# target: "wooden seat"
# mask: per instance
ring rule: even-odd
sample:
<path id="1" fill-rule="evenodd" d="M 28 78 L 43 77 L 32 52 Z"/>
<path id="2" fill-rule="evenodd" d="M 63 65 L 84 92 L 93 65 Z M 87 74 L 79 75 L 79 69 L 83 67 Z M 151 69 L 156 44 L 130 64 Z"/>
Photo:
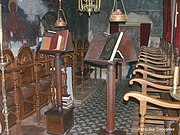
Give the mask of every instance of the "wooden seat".
<path id="1" fill-rule="evenodd" d="M 77 84 L 81 83 L 81 88 L 83 92 L 84 90 L 84 83 L 85 79 L 88 75 L 87 72 L 88 74 L 87 70 L 88 71 L 87 65 L 84 63 L 84 59 L 86 52 L 87 54 L 87 49 L 84 48 L 83 42 L 84 41 L 80 40 L 78 42 L 74 44 L 74 50 L 73 54 L 74 52 L 73 59 L 73 73 L 74 71 L 73 76 L 73 88 L 76 89 Z M 75 89 L 74 91 L 76 91 Z"/>
<path id="2" fill-rule="evenodd" d="M 160 83 L 154 83 L 144 79 L 140 78 L 134 78 L 130 80 L 130 84 L 132 84 L 135 82 L 139 83 L 141 86 L 141 92 L 130 92 L 124 95 L 125 100 L 129 99 L 126 97 L 133 97 L 140 101 L 140 106 L 139 104 L 140 110 L 139 109 L 140 119 L 140 129 L 139 133 L 142 135 L 144 134 L 145 124 L 164 124 L 165 126 L 165 122 L 163 121 L 176 121 L 180 119 L 174 114 L 178 115 L 177 114 L 177 112 L 173 110 L 169 112 L 172 113 L 173 113 L 174 118 L 170 115 L 167 109 L 171 109 L 173 108 L 180 109 L 173 106 L 174 103 L 172 101 L 171 105 L 168 106 L 163 104 L 168 103 L 169 103 L 173 100 L 172 99 L 169 94 L 169 91 L 172 90 L 173 87 L 168 85 L 158 84 Z M 157 115 L 152 113 L 152 110 L 158 110 L 163 111 L 164 116 Z M 160 97 L 156 97 L 153 95 L 149 94 L 149 92 L 152 93 L 163 93 Z M 172 76 L 164 75 L 158 75 L 165 79 L 172 78 Z M 151 112 L 149 115 L 148 111 L 150 108 Z M 163 102 L 164 99 L 166 99 L 166 101 L 167 102 Z M 165 106 L 166 110 L 163 109 Z M 176 105 L 178 104 L 176 103 L 174 104 Z M 158 101 L 161 100 L 161 102 Z M 166 96 L 166 98 L 164 97 Z M 152 104 L 149 104 L 150 103 Z M 166 116 L 167 115 L 169 116 Z"/>
<path id="3" fill-rule="evenodd" d="M 30 48 L 29 48 L 27 44 L 25 44 L 19 49 L 18 56 L 16 62 L 17 66 L 21 71 L 18 75 L 18 82 L 22 99 L 23 100 L 21 110 L 22 115 L 21 115 L 23 120 L 24 119 L 30 116 L 34 113 L 36 112 L 37 116 L 37 121 L 39 125 L 40 123 L 40 108 L 39 93 L 40 87 L 36 79 L 35 74 L 34 68 L 33 55 Z"/>
<path id="4" fill-rule="evenodd" d="M 180 109 L 180 103 L 178 102 L 171 101 L 167 101 L 160 99 L 154 98 L 140 92 L 133 91 L 126 93 L 124 96 L 124 98 L 126 101 L 129 100 L 130 97 L 132 97 L 136 99 L 141 103 L 139 103 L 140 109 L 139 113 L 140 115 L 140 128 L 139 133 L 140 135 L 144 135 L 145 129 L 145 123 L 154 124 L 164 124 L 163 121 L 171 121 L 180 122 L 180 118 L 176 116 L 157 116 L 147 115 L 146 110 L 146 104 L 148 103 L 152 103 L 150 104 L 156 105 L 160 107 L 174 109 Z"/>
<path id="5" fill-rule="evenodd" d="M 40 86 L 39 96 L 40 108 L 41 108 L 49 103 L 49 101 L 51 101 L 53 106 L 55 106 L 55 76 L 53 72 L 55 63 L 55 61 L 54 57 L 49 56 L 49 54 L 41 53 L 40 50 L 40 45 L 38 45 L 34 54 L 35 69 L 36 75 L 36 79 Z"/>

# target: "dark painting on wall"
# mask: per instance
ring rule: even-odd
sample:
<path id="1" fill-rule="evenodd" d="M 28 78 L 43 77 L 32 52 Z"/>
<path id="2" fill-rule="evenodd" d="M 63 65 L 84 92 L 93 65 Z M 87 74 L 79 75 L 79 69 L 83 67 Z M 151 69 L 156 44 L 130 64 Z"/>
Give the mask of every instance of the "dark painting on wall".
<path id="1" fill-rule="evenodd" d="M 37 44 L 37 41 L 36 41 L 39 34 L 39 18 L 40 17 L 36 16 L 36 20 L 32 21 L 27 20 L 27 16 L 19 6 L 16 0 L 7 0 L 9 1 L 4 1 L 2 2 L 3 6 L 2 15 L 3 13 L 3 18 L 2 22 L 3 26 L 3 40 L 5 45 L 11 48 L 13 45 L 14 44 L 18 42 L 18 44 L 28 43 L 29 46 L 32 46 Z"/>

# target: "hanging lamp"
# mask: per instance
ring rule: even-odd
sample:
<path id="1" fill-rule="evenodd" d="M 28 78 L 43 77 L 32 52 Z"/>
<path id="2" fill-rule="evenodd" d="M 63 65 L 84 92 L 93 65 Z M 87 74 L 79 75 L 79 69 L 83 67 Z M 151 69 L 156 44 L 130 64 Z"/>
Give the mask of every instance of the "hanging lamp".
<path id="1" fill-rule="evenodd" d="M 122 8 L 123 8 L 123 12 L 119 9 L 117 7 L 117 0 L 114 0 L 114 4 L 111 12 L 110 19 L 109 17 L 110 22 L 111 22 L 126 23 L 127 21 L 127 16 L 123 1 L 124 0 L 121 0 Z"/>
<path id="2" fill-rule="evenodd" d="M 67 26 L 67 22 L 64 12 L 62 8 L 62 2 L 61 4 L 62 0 L 59 0 L 59 4 L 58 15 L 57 21 L 55 23 L 55 27 L 63 27 Z"/>

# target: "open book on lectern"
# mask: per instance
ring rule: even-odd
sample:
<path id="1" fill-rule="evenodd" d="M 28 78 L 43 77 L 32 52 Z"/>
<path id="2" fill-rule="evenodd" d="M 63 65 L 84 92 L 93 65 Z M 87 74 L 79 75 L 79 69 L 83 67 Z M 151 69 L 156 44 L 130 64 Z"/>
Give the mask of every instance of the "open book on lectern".
<path id="1" fill-rule="evenodd" d="M 60 31 L 57 32 L 49 31 L 45 33 L 42 39 L 42 41 L 41 45 L 40 50 L 49 51 L 63 51 L 61 52 L 65 51 L 63 52 L 72 51 L 73 49 L 73 45 L 71 35 L 71 31 L 70 33 L 68 29 Z"/>
<path id="2" fill-rule="evenodd" d="M 114 59 L 117 54 L 117 52 L 123 61 L 124 59 L 124 58 L 121 52 L 119 51 L 121 50 L 118 50 L 120 44 L 123 36 L 123 32 L 118 32 L 116 33 L 110 34 L 107 39 L 104 47 L 101 53 L 100 58 L 102 60 L 106 60 L 110 62 L 114 60 Z"/>

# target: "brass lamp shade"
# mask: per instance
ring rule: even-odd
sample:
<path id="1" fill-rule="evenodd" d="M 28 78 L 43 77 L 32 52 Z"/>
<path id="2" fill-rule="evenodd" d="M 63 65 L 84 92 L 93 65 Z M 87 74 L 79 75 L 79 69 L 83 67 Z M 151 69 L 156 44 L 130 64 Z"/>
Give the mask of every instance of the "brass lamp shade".
<path id="1" fill-rule="evenodd" d="M 123 14 L 122 13 L 120 9 L 118 9 L 113 12 L 111 14 L 109 20 L 110 18 L 110 22 L 114 22 L 125 23 L 127 22 L 127 16 Z"/>
<path id="2" fill-rule="evenodd" d="M 123 1 L 124 0 L 121 0 L 122 8 L 123 8 L 123 12 L 118 8 L 117 7 L 117 0 L 114 0 L 114 4 L 112 9 L 111 14 L 109 18 L 110 22 L 125 23 L 127 22 L 127 16 Z"/>
<path id="3" fill-rule="evenodd" d="M 59 4 L 58 17 L 55 23 L 55 27 L 66 27 L 67 26 L 67 22 L 66 17 L 63 10 L 61 6 L 62 5 L 61 2 L 63 0 L 59 0 Z"/>
<path id="4" fill-rule="evenodd" d="M 55 23 L 55 27 L 63 27 L 67 26 L 67 22 L 63 21 L 63 19 L 62 18 L 58 18 Z"/>

